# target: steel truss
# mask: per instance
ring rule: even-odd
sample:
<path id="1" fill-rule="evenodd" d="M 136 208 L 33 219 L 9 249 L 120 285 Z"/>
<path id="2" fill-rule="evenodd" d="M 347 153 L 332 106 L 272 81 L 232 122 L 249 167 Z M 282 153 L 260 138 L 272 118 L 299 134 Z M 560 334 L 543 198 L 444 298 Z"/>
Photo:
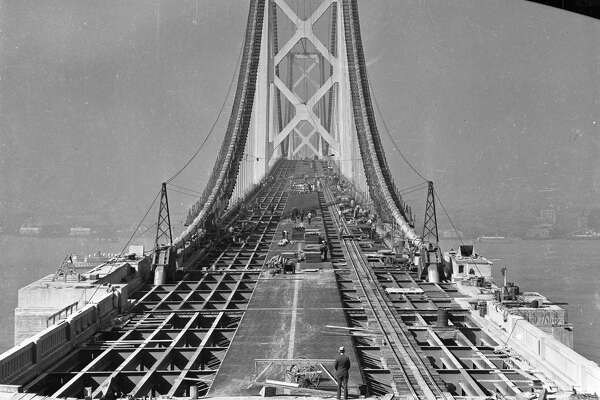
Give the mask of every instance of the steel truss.
<path id="1" fill-rule="evenodd" d="M 272 135 L 273 148 L 278 149 L 285 140 L 287 152 L 285 155 L 289 158 L 293 158 L 300 153 L 304 156 L 316 156 L 320 158 L 325 157 L 323 142 L 327 143 L 327 149 L 331 151 L 337 151 L 341 148 L 338 140 L 326 125 L 326 114 L 323 110 L 317 114 L 314 109 L 321 99 L 338 85 L 340 81 L 340 61 L 322 41 L 315 34 L 314 25 L 336 1 L 334 0 L 325 0 L 321 2 L 311 15 L 304 19 L 298 16 L 285 0 L 273 0 L 274 5 L 285 15 L 294 28 L 294 35 L 279 49 L 273 49 L 274 56 L 272 61 L 274 73 L 270 80 L 274 84 L 278 94 L 282 94 L 292 106 L 294 111 L 293 116 L 288 122 Z M 298 89 L 302 83 L 308 83 L 315 91 L 307 100 Z M 287 61 L 287 83 L 282 80 L 279 73 L 283 61 Z M 301 43 L 305 45 L 304 51 L 293 51 Z M 320 71 L 318 80 L 314 79 L 313 69 Z M 275 151 L 270 158 L 274 160 L 282 155 Z M 309 43 L 314 48 L 307 51 L 305 43 Z M 326 71 L 325 62 L 332 68 Z M 304 132 L 303 126 L 308 126 L 308 132 Z M 331 75 L 326 78 L 327 71 Z M 269 109 L 274 109 L 273 103 Z M 271 99 L 272 103 L 278 99 Z M 281 25 L 281 20 L 276 23 Z"/>

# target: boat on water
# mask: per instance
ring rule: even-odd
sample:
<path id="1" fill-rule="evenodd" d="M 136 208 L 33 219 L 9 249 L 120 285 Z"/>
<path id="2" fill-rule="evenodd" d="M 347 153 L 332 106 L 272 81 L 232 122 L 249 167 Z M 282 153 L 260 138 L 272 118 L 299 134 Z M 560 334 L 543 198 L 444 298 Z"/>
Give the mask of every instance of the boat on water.
<path id="1" fill-rule="evenodd" d="M 503 236 L 479 236 L 477 239 L 478 242 L 509 242 L 513 240 L 512 238 Z"/>
<path id="2" fill-rule="evenodd" d="M 596 240 L 600 239 L 600 233 L 595 231 L 587 230 L 589 231 L 579 232 L 575 232 L 568 235 L 567 238 L 573 240 Z"/>

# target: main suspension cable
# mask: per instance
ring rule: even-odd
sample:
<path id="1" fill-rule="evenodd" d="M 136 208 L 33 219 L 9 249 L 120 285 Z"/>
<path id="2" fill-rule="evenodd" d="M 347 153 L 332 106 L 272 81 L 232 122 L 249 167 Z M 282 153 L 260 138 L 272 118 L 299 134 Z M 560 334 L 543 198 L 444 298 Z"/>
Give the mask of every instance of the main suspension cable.
<path id="1" fill-rule="evenodd" d="M 394 148 L 404 161 L 413 171 L 417 175 L 426 182 L 430 181 L 419 171 L 417 169 L 400 150 L 396 142 L 391 134 L 384 117 L 382 113 L 376 98 L 374 88 L 369 80 L 369 86 L 372 96 L 373 101 L 383 124 L 385 131 L 392 143 Z M 449 214 L 436 189 L 434 188 L 435 197 L 437 201 L 440 205 L 452 228 L 459 239 L 460 243 L 464 244 L 462 237 Z"/>
<path id="2" fill-rule="evenodd" d="M 170 183 L 181 174 L 198 155 L 203 148 L 209 138 L 213 133 L 216 126 L 223 112 L 228 101 L 235 79 L 238 74 L 244 47 L 242 42 L 239 53 L 237 62 L 228 86 L 227 92 L 222 104 L 221 105 L 216 118 L 210 128 L 208 133 L 204 139 L 196 150 L 183 166 L 172 176 L 166 180 L 166 183 Z"/>
<path id="3" fill-rule="evenodd" d="M 381 119 L 385 131 L 393 145 L 394 149 L 400 156 L 413 172 L 426 182 L 430 181 L 430 179 L 427 179 L 408 159 L 400 150 L 395 140 L 391 134 L 386 121 L 380 108 L 375 93 L 372 83 L 369 80 L 369 86 L 372 98 L 378 113 Z"/>

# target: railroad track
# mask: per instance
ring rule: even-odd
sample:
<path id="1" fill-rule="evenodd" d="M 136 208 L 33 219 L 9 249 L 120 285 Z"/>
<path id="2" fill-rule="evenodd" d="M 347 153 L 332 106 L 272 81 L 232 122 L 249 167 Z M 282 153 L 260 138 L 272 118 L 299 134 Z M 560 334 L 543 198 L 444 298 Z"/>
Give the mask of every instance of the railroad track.
<path id="1" fill-rule="evenodd" d="M 351 271 L 356 277 L 355 281 L 359 286 L 359 293 L 362 292 L 361 299 L 372 313 L 372 317 L 382 334 L 385 345 L 383 350 L 395 387 L 395 391 L 399 394 L 409 394 L 415 398 L 428 400 L 443 399 L 447 397 L 441 389 L 439 383 L 428 369 L 418 350 L 412 344 L 398 319 L 395 311 L 389 303 L 386 295 L 380 286 L 374 273 L 368 265 L 361 252 L 360 248 L 354 240 L 341 237 L 339 243 L 340 249 L 344 256 Z M 333 217 L 333 223 L 339 228 L 347 229 L 346 221 L 338 216 L 334 206 L 330 205 L 328 211 Z M 332 203 L 333 197 L 329 189 L 325 187 L 324 196 L 328 203 Z"/>

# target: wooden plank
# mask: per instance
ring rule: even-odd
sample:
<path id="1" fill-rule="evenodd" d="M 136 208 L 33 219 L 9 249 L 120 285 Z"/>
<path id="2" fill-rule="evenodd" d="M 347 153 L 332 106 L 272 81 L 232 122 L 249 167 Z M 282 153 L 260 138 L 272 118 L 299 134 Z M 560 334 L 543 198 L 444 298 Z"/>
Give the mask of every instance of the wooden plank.
<path id="1" fill-rule="evenodd" d="M 324 396 L 329 397 L 333 396 L 336 392 L 333 390 L 328 390 L 318 389 L 299 387 L 289 386 L 292 384 L 286 382 L 266 380 L 265 382 L 260 382 L 257 384 L 263 384 L 266 386 L 273 386 L 282 388 L 287 389 L 291 392 L 300 394 L 304 393 L 305 394 L 311 394 Z"/>
<path id="2" fill-rule="evenodd" d="M 273 364 L 273 362 L 269 362 L 263 369 L 255 378 L 247 387 L 247 389 L 249 389 L 255 385 L 258 380 L 262 379 L 262 378 Z"/>
<path id="3" fill-rule="evenodd" d="M 265 382 L 265 383 L 269 385 L 273 385 L 282 386 L 288 388 L 299 388 L 300 386 L 298 383 L 286 382 L 275 380 L 270 379 L 266 379 Z"/>

